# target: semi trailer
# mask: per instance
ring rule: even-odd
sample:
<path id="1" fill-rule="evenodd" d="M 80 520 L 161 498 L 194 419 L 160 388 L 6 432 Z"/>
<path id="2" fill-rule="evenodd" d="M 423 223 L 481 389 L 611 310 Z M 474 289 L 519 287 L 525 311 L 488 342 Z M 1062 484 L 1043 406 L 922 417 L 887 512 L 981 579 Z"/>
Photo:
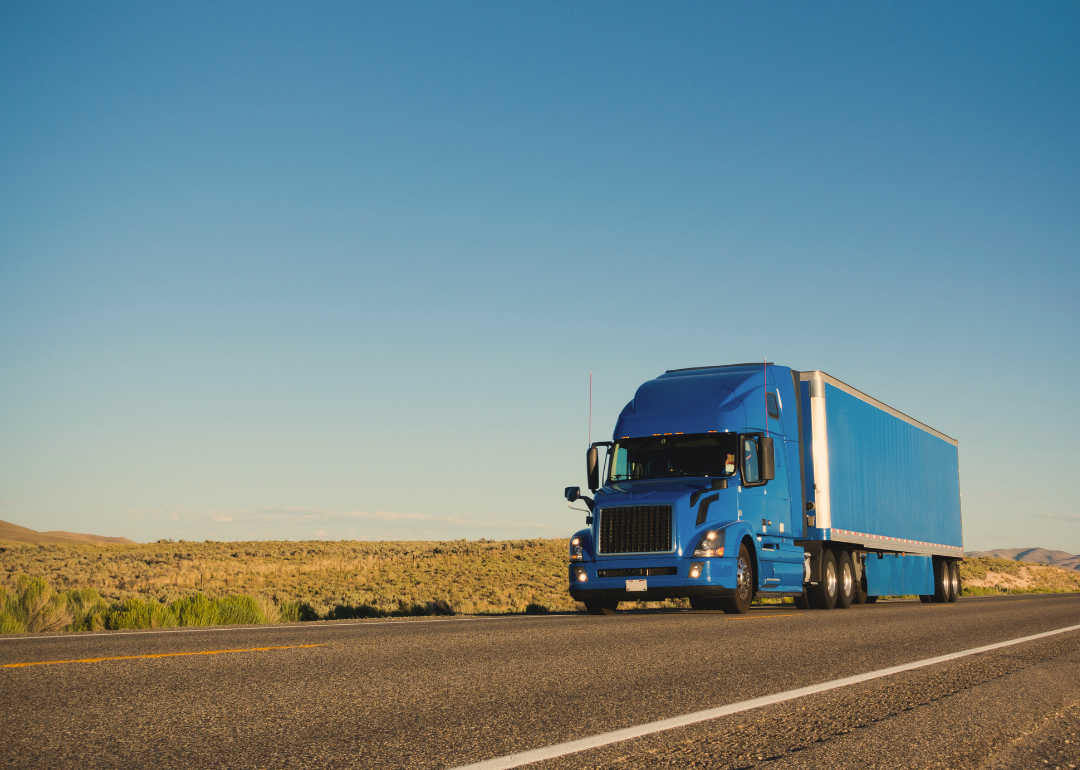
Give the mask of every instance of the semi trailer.
<path id="1" fill-rule="evenodd" d="M 823 372 L 799 371 L 767 362 L 671 370 L 641 385 L 619 416 L 611 440 L 595 442 L 587 449 L 586 468 L 591 496 L 572 486 L 563 492 L 569 504 L 584 503 L 587 527 L 570 538 L 569 593 L 592 614 L 614 614 L 620 602 L 687 598 L 692 608 L 745 614 L 754 598 L 792 598 L 799 608 L 832 609 L 876 601 L 879 596 L 917 595 L 925 602 L 955 602 L 960 592 L 958 564 L 963 554 L 957 441 Z"/>

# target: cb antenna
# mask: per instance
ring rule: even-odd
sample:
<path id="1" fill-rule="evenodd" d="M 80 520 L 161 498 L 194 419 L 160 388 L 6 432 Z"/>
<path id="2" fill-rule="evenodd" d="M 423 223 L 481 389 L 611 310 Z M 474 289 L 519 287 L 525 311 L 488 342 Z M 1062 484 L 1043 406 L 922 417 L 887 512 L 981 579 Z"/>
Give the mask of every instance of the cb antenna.
<path id="1" fill-rule="evenodd" d="M 591 429 L 592 395 L 592 373 L 590 370 L 589 377 L 589 398 L 588 421 L 588 446 L 591 447 Z"/>

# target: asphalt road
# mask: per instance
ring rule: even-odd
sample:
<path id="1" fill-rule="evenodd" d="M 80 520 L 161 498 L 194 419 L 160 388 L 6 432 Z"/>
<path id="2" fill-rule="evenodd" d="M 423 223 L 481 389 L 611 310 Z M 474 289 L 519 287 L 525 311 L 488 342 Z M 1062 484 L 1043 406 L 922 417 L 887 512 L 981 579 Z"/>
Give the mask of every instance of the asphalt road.
<path id="1" fill-rule="evenodd" d="M 689 612 L 621 613 L 613 618 L 570 615 L 473 619 L 429 619 L 222 629 L 0 638 L 0 665 L 110 657 L 123 659 L 0 668 L 0 765 L 7 767 L 449 768 L 1080 623 L 1080 594 L 964 599 L 953 605 L 890 602 L 835 611 L 800 611 L 787 607 L 754 608 L 747 616 Z M 642 767 L 1080 767 L 1080 632 L 1073 631 L 535 764 L 543 768 Z"/>

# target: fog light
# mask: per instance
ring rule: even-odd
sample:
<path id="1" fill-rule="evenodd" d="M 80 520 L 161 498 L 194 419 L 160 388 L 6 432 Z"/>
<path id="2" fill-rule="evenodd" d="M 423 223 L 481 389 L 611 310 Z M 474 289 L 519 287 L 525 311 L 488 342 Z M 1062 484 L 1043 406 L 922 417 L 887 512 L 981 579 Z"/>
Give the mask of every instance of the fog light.
<path id="1" fill-rule="evenodd" d="M 569 557 L 570 561 L 581 561 L 583 558 L 583 549 L 581 543 L 581 539 L 575 536 L 570 542 L 570 553 Z"/>
<path id="2" fill-rule="evenodd" d="M 586 569 L 582 566 L 574 567 L 574 573 L 576 578 L 578 582 L 588 582 L 588 577 Z"/>
<path id="3" fill-rule="evenodd" d="M 702 571 L 704 566 L 704 562 L 693 562 L 690 564 L 689 577 L 692 578 L 696 578 L 700 577 Z"/>

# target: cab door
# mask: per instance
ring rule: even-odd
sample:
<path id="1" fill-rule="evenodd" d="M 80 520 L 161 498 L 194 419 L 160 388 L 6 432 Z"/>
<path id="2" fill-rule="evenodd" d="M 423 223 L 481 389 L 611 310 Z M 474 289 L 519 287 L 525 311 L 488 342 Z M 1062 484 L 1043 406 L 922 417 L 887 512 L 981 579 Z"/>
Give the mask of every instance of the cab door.
<path id="1" fill-rule="evenodd" d="M 739 494 L 739 506 L 743 519 L 751 523 L 759 544 L 759 572 L 758 587 L 764 590 L 792 592 L 801 589 L 803 575 L 803 549 L 795 545 L 790 525 L 791 513 L 787 460 L 782 435 L 778 437 L 781 451 L 775 451 L 775 441 L 768 439 L 761 434 L 747 434 L 740 437 L 742 483 Z M 773 470 L 772 479 L 765 478 L 762 469 L 771 466 Z"/>

